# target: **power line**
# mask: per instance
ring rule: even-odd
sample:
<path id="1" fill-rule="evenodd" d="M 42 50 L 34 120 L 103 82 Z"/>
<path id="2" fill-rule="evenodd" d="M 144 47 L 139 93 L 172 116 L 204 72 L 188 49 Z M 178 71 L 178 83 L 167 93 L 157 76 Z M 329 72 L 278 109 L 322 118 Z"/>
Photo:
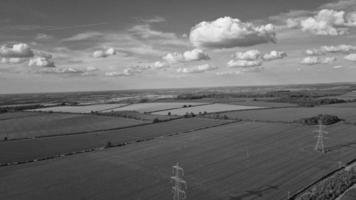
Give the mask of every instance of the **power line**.
<path id="1" fill-rule="evenodd" d="M 314 150 L 325 154 L 326 152 L 324 142 L 324 138 L 325 140 L 324 134 L 326 134 L 329 132 L 325 131 L 324 132 L 324 127 L 322 123 L 322 121 L 323 120 L 319 119 L 319 123 L 318 128 L 319 126 L 318 130 L 312 131 L 315 132 L 319 135 L 316 136 L 317 140 Z"/>
<path id="2" fill-rule="evenodd" d="M 172 177 L 171 175 L 171 180 L 173 181 L 173 185 L 172 189 L 173 195 L 173 200 L 185 200 L 186 198 L 186 194 L 187 184 L 185 180 L 183 180 L 184 172 L 183 168 L 179 166 L 179 163 L 178 163 L 172 167 L 173 175 Z"/>

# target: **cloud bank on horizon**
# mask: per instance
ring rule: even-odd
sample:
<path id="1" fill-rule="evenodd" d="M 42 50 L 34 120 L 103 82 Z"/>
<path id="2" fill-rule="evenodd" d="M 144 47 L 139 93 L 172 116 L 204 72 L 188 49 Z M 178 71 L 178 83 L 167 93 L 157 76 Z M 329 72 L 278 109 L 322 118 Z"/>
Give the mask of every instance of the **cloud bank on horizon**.
<path id="1" fill-rule="evenodd" d="M 319 81 L 328 80 L 343 80 L 343 75 L 337 76 L 335 69 L 346 69 L 342 66 L 352 66 L 356 60 L 356 0 L 340 0 L 321 4 L 317 7 L 301 10 L 290 8 L 288 12 L 282 11 L 278 12 L 273 15 L 262 18 L 239 16 L 223 16 L 198 22 L 184 22 L 185 30 L 175 30 L 169 23 L 173 16 L 132 16 L 135 21 L 119 28 L 113 26 L 102 28 L 105 23 L 97 23 L 67 26 L 72 28 L 60 29 L 54 26 L 43 26 L 8 24 L 8 31 L 20 31 L 31 33 L 25 36 L 9 37 L 0 34 L 1 45 L 0 50 L 0 77 L 9 74 L 28 77 L 41 75 L 42 78 L 57 76 L 65 77 L 69 80 L 79 78 L 83 79 L 112 81 L 119 80 L 131 80 L 154 81 L 181 74 L 189 74 L 184 80 L 198 81 L 202 84 L 208 81 L 214 80 L 218 86 L 220 81 L 241 84 L 268 83 L 273 79 L 272 74 L 280 79 L 282 84 L 284 79 L 288 79 L 298 82 L 298 73 L 302 73 L 299 69 L 304 67 L 305 81 L 312 81 L 316 79 L 311 74 L 324 70 L 320 76 L 325 76 Z M 239 75 L 240 79 L 220 79 L 221 75 Z M 356 74 L 356 69 L 349 67 L 349 74 Z M 170 83 L 173 88 L 175 83 Z"/>

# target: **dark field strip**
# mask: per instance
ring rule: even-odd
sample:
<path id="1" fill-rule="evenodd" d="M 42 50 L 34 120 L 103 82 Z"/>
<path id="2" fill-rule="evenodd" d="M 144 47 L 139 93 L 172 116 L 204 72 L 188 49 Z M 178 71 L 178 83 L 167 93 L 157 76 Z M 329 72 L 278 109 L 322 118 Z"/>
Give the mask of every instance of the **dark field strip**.
<path id="1" fill-rule="evenodd" d="M 7 112 L 9 113 L 4 113 L 0 114 L 0 121 L 3 120 L 19 119 L 23 118 L 30 117 L 38 115 L 42 114 L 41 113 L 31 112 Z"/>
<path id="2" fill-rule="evenodd" d="M 225 115 L 230 119 L 235 119 L 255 121 L 276 122 L 287 122 L 289 123 L 302 118 L 306 118 L 315 116 L 319 114 L 328 114 L 335 115 L 349 123 L 356 123 L 356 107 L 340 107 L 322 106 L 317 107 L 313 107 L 311 108 L 305 107 L 276 108 L 268 109 L 251 110 L 231 111 L 218 113 L 222 116 Z M 209 115 L 214 117 L 214 114 Z"/>
<path id="3" fill-rule="evenodd" d="M 0 199 L 14 199 L 18 200 L 27 199 L 51 199 L 55 200 L 66 199 L 92 199 L 99 200 L 116 199 L 135 200 L 139 199 L 152 200 L 164 200 L 172 198 L 170 177 L 172 172 L 170 167 L 177 162 L 186 170 L 184 179 L 188 182 L 187 199 L 222 200 L 286 200 L 288 192 L 293 194 L 339 167 L 338 162 L 347 163 L 356 157 L 356 148 L 352 147 L 335 150 L 325 155 L 313 151 L 315 140 L 314 127 L 291 124 L 263 123 L 241 122 L 197 131 L 187 134 L 182 134 L 171 137 L 166 137 L 116 148 L 46 161 L 0 168 Z M 354 126 L 341 124 L 328 127 L 329 134 L 326 146 L 337 146 L 356 138 Z"/>
<path id="4" fill-rule="evenodd" d="M 194 130 L 228 123 L 232 121 L 217 120 L 194 118 L 187 119 L 179 119 L 162 123 L 151 124 L 122 129 L 105 131 L 99 131 L 92 133 L 71 135 L 55 137 L 45 137 L 33 139 L 4 142 L 0 143 L 0 152 L 7 152 L 0 154 L 0 162 L 3 166 L 6 163 L 23 162 L 27 162 L 35 159 L 50 158 L 54 156 L 57 156 L 74 152 L 80 152 L 84 150 L 91 150 L 105 146 L 109 141 L 114 145 L 130 143 L 149 139 L 161 136 L 165 136 Z"/>
<path id="5" fill-rule="evenodd" d="M 28 116 L 28 112 L 22 112 L 24 113 L 13 114 L 11 115 L 19 116 L 6 120 L 0 120 L 0 140 L 6 137 L 10 140 L 39 137 L 59 135 L 76 134 L 82 134 L 88 132 L 127 127 L 146 123 L 140 120 L 139 120 L 116 117 L 101 116 L 85 114 L 51 113 L 33 113 L 33 115 Z"/>

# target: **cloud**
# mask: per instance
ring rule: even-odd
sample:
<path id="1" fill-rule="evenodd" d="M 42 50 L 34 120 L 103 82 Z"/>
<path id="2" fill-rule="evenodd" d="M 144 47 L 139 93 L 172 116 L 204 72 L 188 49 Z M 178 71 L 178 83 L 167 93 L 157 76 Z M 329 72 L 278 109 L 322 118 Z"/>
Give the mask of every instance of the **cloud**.
<path id="1" fill-rule="evenodd" d="M 98 50 L 93 52 L 92 56 L 95 58 L 104 58 L 109 56 L 114 55 L 117 53 L 116 49 L 112 48 L 109 48 L 105 50 Z"/>
<path id="2" fill-rule="evenodd" d="M 47 68 L 42 68 L 36 69 L 36 73 L 46 74 L 50 74 L 67 75 L 78 75 L 85 76 L 94 75 L 94 72 L 98 70 L 97 68 L 89 66 L 89 67 L 82 68 L 81 66 L 80 68 L 74 67 L 65 67 Z"/>
<path id="3" fill-rule="evenodd" d="M 157 69 L 162 69 L 169 68 L 170 67 L 168 63 L 166 62 L 156 61 L 152 66 L 152 68 Z"/>
<path id="4" fill-rule="evenodd" d="M 343 58 L 350 61 L 356 61 L 356 54 L 350 54 L 346 56 Z"/>
<path id="5" fill-rule="evenodd" d="M 348 13 L 344 11 L 340 10 L 327 9 L 323 9 L 319 11 L 314 15 L 310 17 L 302 16 L 294 18 L 287 18 L 286 23 L 287 27 L 292 28 L 300 27 L 304 32 L 309 32 L 316 35 L 330 35 L 335 36 L 340 35 L 344 35 L 348 33 L 348 27 L 352 27 L 356 26 L 356 12 L 350 12 Z"/>
<path id="6" fill-rule="evenodd" d="M 156 17 L 153 17 L 149 19 L 140 19 L 138 20 L 144 23 L 159 23 L 168 21 L 164 18 L 165 17 L 158 16 L 154 16 Z"/>
<path id="7" fill-rule="evenodd" d="M 183 54 L 176 52 L 172 52 L 174 53 L 169 53 L 162 58 L 162 59 L 171 64 L 175 64 L 177 63 L 184 62 L 185 60 Z"/>
<path id="8" fill-rule="evenodd" d="M 218 68 L 215 66 L 207 64 L 202 64 L 204 65 L 200 65 L 192 67 L 182 67 L 177 69 L 177 72 L 182 73 L 202 73 L 208 71 L 216 70 Z"/>
<path id="9" fill-rule="evenodd" d="M 309 65 L 324 64 L 328 64 L 333 62 L 337 60 L 336 59 L 335 57 L 326 57 L 322 58 L 317 56 L 309 56 L 302 59 L 301 64 Z"/>
<path id="10" fill-rule="evenodd" d="M 263 60 L 269 61 L 279 59 L 281 59 L 287 56 L 287 53 L 286 53 L 282 51 L 279 51 L 273 50 L 268 53 L 264 54 L 262 58 L 263 58 Z"/>
<path id="11" fill-rule="evenodd" d="M 247 50 L 249 51 L 240 52 L 236 52 L 234 56 L 234 58 L 238 59 L 239 60 L 256 60 L 260 58 L 261 56 L 261 52 L 257 50 Z"/>
<path id="12" fill-rule="evenodd" d="M 166 54 L 162 59 L 171 64 L 175 64 L 178 63 L 195 61 L 208 60 L 210 59 L 209 55 L 202 50 L 200 49 L 194 49 L 190 51 L 185 51 L 182 55 L 182 53 L 175 52 Z"/>
<path id="13" fill-rule="evenodd" d="M 80 33 L 70 37 L 66 38 L 65 38 L 61 41 L 67 42 L 80 41 L 92 39 L 96 39 L 102 37 L 106 36 L 105 35 L 105 34 L 98 32 L 83 32 L 85 33 Z"/>
<path id="14" fill-rule="evenodd" d="M 230 60 L 227 64 L 228 67 L 253 67 L 260 66 L 262 65 L 262 61 L 258 60 Z"/>
<path id="15" fill-rule="evenodd" d="M 186 62 L 187 61 L 193 61 L 208 60 L 210 59 L 209 55 L 202 50 L 200 49 L 194 49 L 190 51 L 185 51 L 183 54 L 183 56 Z"/>
<path id="16" fill-rule="evenodd" d="M 141 41 L 148 42 L 158 42 L 166 45 L 183 46 L 188 46 L 188 45 L 187 41 L 180 38 L 174 33 L 166 32 L 164 32 L 152 29 L 151 25 L 149 24 L 139 24 L 141 25 L 136 25 L 132 27 L 128 30 L 128 33 L 135 38 Z"/>
<path id="17" fill-rule="evenodd" d="M 308 55 L 311 56 L 317 56 L 325 54 L 326 53 L 322 50 L 318 49 L 308 49 L 304 52 Z"/>
<path id="18" fill-rule="evenodd" d="M 26 61 L 26 58 L 10 57 L 6 58 L 8 57 L 4 57 L 2 58 L 1 59 L 1 63 L 8 64 L 18 64 L 22 63 Z"/>
<path id="19" fill-rule="evenodd" d="M 338 69 L 343 68 L 343 66 L 337 65 L 338 66 L 333 66 L 333 69 Z"/>
<path id="20" fill-rule="evenodd" d="M 356 46 L 348 45 L 341 44 L 343 45 L 331 46 L 322 46 L 321 49 L 322 51 L 330 53 L 336 53 L 340 52 L 343 53 L 347 53 L 352 51 L 356 51 Z"/>
<path id="21" fill-rule="evenodd" d="M 249 46 L 276 41 L 276 35 L 273 24 L 269 24 L 262 26 L 257 26 L 251 23 L 246 23 L 242 22 L 238 19 L 236 19 L 229 17 L 223 17 L 210 22 L 204 21 L 196 25 L 191 29 L 189 38 L 191 42 L 195 47 L 218 48 L 229 48 L 241 46 Z"/>
<path id="22" fill-rule="evenodd" d="M 229 71 L 217 72 L 216 75 L 220 76 L 235 75 L 239 75 L 243 72 L 238 70 L 236 71 Z"/>
<path id="23" fill-rule="evenodd" d="M 37 34 L 35 39 L 38 40 L 44 41 L 49 40 L 53 38 L 54 37 L 47 34 L 41 33 L 39 33 Z"/>
<path id="24" fill-rule="evenodd" d="M 28 44 L 23 43 L 19 43 L 11 44 L 9 43 L 2 46 L 1 45 L 0 52 L 0 56 L 3 57 L 14 57 L 18 58 L 33 57 L 34 55 L 33 51 L 32 50 Z"/>
<path id="25" fill-rule="evenodd" d="M 55 66 L 54 62 L 49 59 L 51 58 L 45 57 L 35 57 L 30 59 L 28 65 L 30 66 L 43 67 L 54 68 Z"/>
<path id="26" fill-rule="evenodd" d="M 301 26 L 303 31 L 307 31 L 317 35 L 343 35 L 347 32 L 343 29 L 339 29 L 336 27 L 345 25 L 345 21 L 344 18 L 345 12 L 343 11 L 338 11 L 326 9 L 325 9 L 318 11 L 318 14 L 313 17 L 310 17 L 306 19 L 301 21 Z"/>
<path id="27" fill-rule="evenodd" d="M 107 72 L 106 71 L 105 76 L 113 77 L 114 76 L 131 76 L 139 74 L 147 70 L 151 69 L 151 67 L 149 66 L 132 66 L 130 67 L 129 67 L 125 69 L 121 72 Z"/>

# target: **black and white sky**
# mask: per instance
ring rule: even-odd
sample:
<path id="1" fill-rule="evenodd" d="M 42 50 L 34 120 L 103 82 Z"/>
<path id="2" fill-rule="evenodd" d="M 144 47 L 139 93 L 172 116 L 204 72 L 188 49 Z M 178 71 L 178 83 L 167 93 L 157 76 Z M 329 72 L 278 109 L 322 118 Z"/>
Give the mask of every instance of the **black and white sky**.
<path id="1" fill-rule="evenodd" d="M 193 0 L 32 0 L 0 0 L 0 93 L 41 92 L 159 88 L 227 86 L 335 82 L 352 82 L 356 80 L 356 0 Z"/>

